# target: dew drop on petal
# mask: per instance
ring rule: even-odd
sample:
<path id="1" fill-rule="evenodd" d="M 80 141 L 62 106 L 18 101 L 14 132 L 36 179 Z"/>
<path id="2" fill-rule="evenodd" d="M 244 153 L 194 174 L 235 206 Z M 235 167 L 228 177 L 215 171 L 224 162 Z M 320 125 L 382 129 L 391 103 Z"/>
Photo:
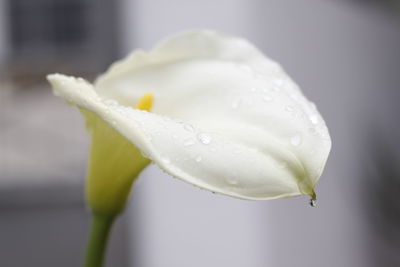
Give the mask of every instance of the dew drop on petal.
<path id="1" fill-rule="evenodd" d="M 233 177 L 230 177 L 226 179 L 226 183 L 230 185 L 237 185 L 238 183 L 238 182 L 237 178 Z"/>
<path id="2" fill-rule="evenodd" d="M 105 99 L 104 102 L 104 104 L 111 106 L 113 106 L 118 105 L 118 102 L 112 99 Z"/>
<path id="3" fill-rule="evenodd" d="M 212 138 L 206 133 L 199 133 L 197 136 L 198 140 L 203 144 L 207 145 L 211 143 Z"/>
<path id="4" fill-rule="evenodd" d="M 290 138 L 290 143 L 294 146 L 299 146 L 302 142 L 302 137 L 298 134 L 295 135 Z"/>
<path id="5" fill-rule="evenodd" d="M 250 66 L 246 65 L 240 65 L 240 67 L 243 71 L 248 73 L 252 73 L 252 70 Z"/>
<path id="6" fill-rule="evenodd" d="M 266 102 L 271 102 L 272 101 L 272 97 L 268 95 L 264 95 L 266 96 L 263 96 L 263 100 Z"/>
<path id="7" fill-rule="evenodd" d="M 194 132 L 195 131 L 194 127 L 190 124 L 186 123 L 183 123 L 183 128 L 188 131 L 190 132 Z"/>
<path id="8" fill-rule="evenodd" d="M 313 128 L 309 128 L 309 130 L 310 134 L 315 135 L 318 133 L 316 129 L 312 127 Z"/>
<path id="9" fill-rule="evenodd" d="M 287 167 L 287 163 L 283 161 L 282 161 L 278 163 L 278 167 L 282 169 L 286 168 Z"/>
<path id="10" fill-rule="evenodd" d="M 231 105 L 232 108 L 235 109 L 239 108 L 241 104 L 242 100 L 241 102 L 241 99 L 237 99 L 233 101 Z"/>
<path id="11" fill-rule="evenodd" d="M 142 150 L 140 151 L 142 156 L 146 158 L 149 158 L 149 155 L 148 155 L 143 151 Z"/>
<path id="12" fill-rule="evenodd" d="M 309 118 L 312 124 L 318 124 L 319 121 L 317 115 L 311 115 Z"/>
<path id="13" fill-rule="evenodd" d="M 165 164 L 169 164 L 171 162 L 169 158 L 162 158 L 162 160 Z"/>
<path id="14" fill-rule="evenodd" d="M 292 111 L 293 113 L 294 109 L 293 107 L 288 105 L 288 106 L 285 107 L 285 109 L 286 111 L 291 113 Z"/>
<path id="15" fill-rule="evenodd" d="M 196 156 L 195 160 L 196 162 L 200 162 L 202 159 L 203 158 L 199 155 L 197 156 Z"/>
<path id="16" fill-rule="evenodd" d="M 275 84 L 278 86 L 282 86 L 284 82 L 284 81 L 280 79 L 276 79 L 278 80 L 275 80 Z"/>
<path id="17" fill-rule="evenodd" d="M 191 138 L 184 140 L 183 145 L 186 146 L 190 146 L 195 144 L 195 141 Z"/>

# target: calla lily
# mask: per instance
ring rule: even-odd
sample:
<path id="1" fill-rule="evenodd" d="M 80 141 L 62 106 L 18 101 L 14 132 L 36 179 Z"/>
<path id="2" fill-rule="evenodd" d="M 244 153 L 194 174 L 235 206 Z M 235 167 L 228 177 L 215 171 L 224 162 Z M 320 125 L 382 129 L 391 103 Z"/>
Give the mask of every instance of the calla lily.
<path id="1" fill-rule="evenodd" d="M 315 198 L 314 187 L 321 175 L 331 147 L 331 142 L 327 128 L 315 105 L 306 99 L 299 88 L 277 63 L 268 58 L 246 40 L 210 31 L 190 31 L 167 38 L 148 52 L 136 51 L 126 58 L 114 64 L 92 84 L 82 79 L 56 74 L 47 76 L 55 93 L 80 109 L 86 117 L 87 125 L 93 136 L 93 142 L 88 174 L 89 185 L 88 189 L 89 201 L 94 209 L 106 212 L 123 207 L 132 181 L 151 160 L 163 170 L 172 176 L 209 191 L 244 199 L 272 199 L 302 195 L 309 195 Z M 145 108 L 134 107 L 144 102 Z"/>

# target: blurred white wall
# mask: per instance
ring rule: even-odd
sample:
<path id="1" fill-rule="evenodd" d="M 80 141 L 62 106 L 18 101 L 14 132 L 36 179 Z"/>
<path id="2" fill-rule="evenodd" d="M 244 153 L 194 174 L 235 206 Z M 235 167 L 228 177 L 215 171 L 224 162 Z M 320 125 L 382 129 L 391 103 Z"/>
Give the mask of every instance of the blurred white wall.
<path id="1" fill-rule="evenodd" d="M 122 47 L 125 52 L 129 52 L 135 47 L 150 48 L 161 38 L 176 32 L 196 28 L 209 28 L 243 35 L 249 32 L 255 24 L 252 18 L 252 12 L 251 1 L 239 0 L 222 0 L 214 1 L 210 0 L 198 1 L 191 0 L 187 1 L 183 0 L 158 0 L 154 1 L 136 0 L 122 0 Z"/>
<path id="2" fill-rule="evenodd" d="M 333 141 L 333 149 L 326 170 L 317 188 L 319 199 L 318 208 L 309 208 L 307 198 L 301 198 L 262 202 L 242 201 L 212 194 L 198 189 L 171 178 L 153 167 L 144 173 L 132 196 L 131 222 L 132 226 L 132 266 L 150 267 L 173 266 L 228 266 L 232 267 L 291 266 L 376 266 L 375 239 L 367 220 L 362 197 L 363 177 L 359 177 L 362 156 L 358 148 L 365 145 L 365 122 L 378 117 L 379 110 L 371 110 L 371 107 L 384 107 L 395 101 L 387 97 L 400 80 L 393 69 L 399 67 L 400 63 L 394 56 L 400 46 L 399 21 L 373 6 L 363 7 L 343 1 L 301 0 L 296 1 L 286 0 L 212 0 L 196 1 L 172 0 L 166 1 L 124 0 L 122 5 L 123 45 L 125 53 L 136 47 L 150 48 L 158 39 L 175 32 L 192 28 L 211 28 L 246 37 L 262 49 L 267 55 L 281 63 L 289 73 L 300 85 L 307 96 L 316 102 L 330 129 Z"/>

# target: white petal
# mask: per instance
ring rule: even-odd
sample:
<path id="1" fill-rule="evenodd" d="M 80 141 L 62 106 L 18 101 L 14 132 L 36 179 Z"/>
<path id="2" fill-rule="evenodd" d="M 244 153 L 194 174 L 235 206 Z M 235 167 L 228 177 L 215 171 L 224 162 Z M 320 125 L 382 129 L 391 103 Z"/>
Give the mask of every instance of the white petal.
<path id="1" fill-rule="evenodd" d="M 209 190 L 237 197 L 252 199 L 266 199 L 312 193 L 312 189 L 321 174 L 330 150 L 330 138 L 322 117 L 304 97 L 299 89 L 276 63 L 266 58 L 247 41 L 207 31 L 198 31 L 181 34 L 164 41 L 150 52 L 136 52 L 126 59 L 113 65 L 109 72 L 99 78 L 95 86 L 100 96 L 114 99 L 126 106 L 132 106 L 144 93 L 151 92 L 156 96 L 152 113 L 142 112 L 118 105 L 110 105 L 99 100 L 94 90 L 84 82 L 60 76 L 52 76 L 54 90 L 76 104 L 87 108 L 95 112 L 131 141 L 167 172 L 186 181 Z M 192 123 L 191 127 L 178 121 Z"/>

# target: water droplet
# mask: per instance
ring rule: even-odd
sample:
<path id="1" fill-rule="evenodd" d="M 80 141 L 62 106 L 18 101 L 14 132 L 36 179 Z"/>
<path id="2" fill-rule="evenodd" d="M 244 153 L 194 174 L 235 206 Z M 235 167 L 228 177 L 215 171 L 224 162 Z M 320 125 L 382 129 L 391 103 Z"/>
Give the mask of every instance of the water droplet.
<path id="1" fill-rule="evenodd" d="M 208 134 L 204 133 L 199 133 L 197 136 L 198 138 L 201 143 L 206 145 L 210 144 L 212 139 Z"/>
<path id="2" fill-rule="evenodd" d="M 195 141 L 191 138 L 187 139 L 186 139 L 183 144 L 185 146 L 190 146 L 195 144 Z"/>
<path id="3" fill-rule="evenodd" d="M 199 155 L 197 156 L 196 156 L 195 160 L 196 162 L 200 162 L 202 159 L 203 158 Z"/>
<path id="4" fill-rule="evenodd" d="M 268 95 L 264 95 L 266 96 L 263 96 L 263 100 L 266 102 L 271 102 L 272 101 L 272 97 Z"/>
<path id="5" fill-rule="evenodd" d="M 231 107 L 234 109 L 236 109 L 240 107 L 242 101 L 240 100 L 242 99 L 237 99 L 233 101 Z"/>
<path id="6" fill-rule="evenodd" d="M 240 68 L 244 71 L 250 73 L 252 73 L 252 70 L 250 66 L 246 65 L 240 65 Z"/>
<path id="7" fill-rule="evenodd" d="M 294 146 L 299 146 L 301 144 L 302 140 L 301 136 L 298 134 L 295 135 L 290 138 L 290 143 Z"/>
<path id="8" fill-rule="evenodd" d="M 314 128 L 309 128 L 309 130 L 310 134 L 315 135 L 318 133 L 316 129 Z"/>
<path id="9" fill-rule="evenodd" d="M 286 106 L 285 109 L 286 111 L 292 113 L 294 110 L 295 109 L 291 106 Z"/>
<path id="10" fill-rule="evenodd" d="M 111 106 L 113 106 L 118 105 L 118 102 L 112 99 L 105 99 L 104 102 L 104 104 Z"/>
<path id="11" fill-rule="evenodd" d="M 162 158 L 162 160 L 165 164 L 169 164 L 171 162 L 169 158 Z"/>
<path id="12" fill-rule="evenodd" d="M 287 167 L 287 163 L 283 161 L 281 162 L 279 162 L 278 165 L 279 168 L 283 169 Z"/>
<path id="13" fill-rule="evenodd" d="M 148 156 L 144 151 L 140 151 L 142 156 L 146 158 L 149 158 L 149 154 Z"/>
<path id="14" fill-rule="evenodd" d="M 276 86 L 275 85 L 272 89 L 273 91 L 278 92 L 280 89 L 280 87 Z"/>
<path id="15" fill-rule="evenodd" d="M 186 123 L 183 123 L 183 128 L 188 131 L 190 132 L 194 132 L 195 131 L 194 127 L 190 124 Z"/>
<path id="16" fill-rule="evenodd" d="M 317 201 L 315 199 L 311 198 L 309 203 L 311 207 L 316 207 L 317 205 Z"/>
<path id="17" fill-rule="evenodd" d="M 319 121 L 317 115 L 311 115 L 309 118 L 312 124 L 318 124 Z"/>
<path id="18" fill-rule="evenodd" d="M 254 77 L 259 80 L 261 81 L 265 81 L 266 76 L 263 72 L 256 70 L 254 73 Z"/>
<path id="19" fill-rule="evenodd" d="M 230 185 L 237 185 L 238 183 L 238 182 L 237 178 L 233 177 L 230 177 L 226 179 L 226 182 Z"/>
<path id="20" fill-rule="evenodd" d="M 299 99 L 299 95 L 295 93 L 292 93 L 289 95 L 291 99 L 292 98 L 294 100 L 298 101 Z"/>

